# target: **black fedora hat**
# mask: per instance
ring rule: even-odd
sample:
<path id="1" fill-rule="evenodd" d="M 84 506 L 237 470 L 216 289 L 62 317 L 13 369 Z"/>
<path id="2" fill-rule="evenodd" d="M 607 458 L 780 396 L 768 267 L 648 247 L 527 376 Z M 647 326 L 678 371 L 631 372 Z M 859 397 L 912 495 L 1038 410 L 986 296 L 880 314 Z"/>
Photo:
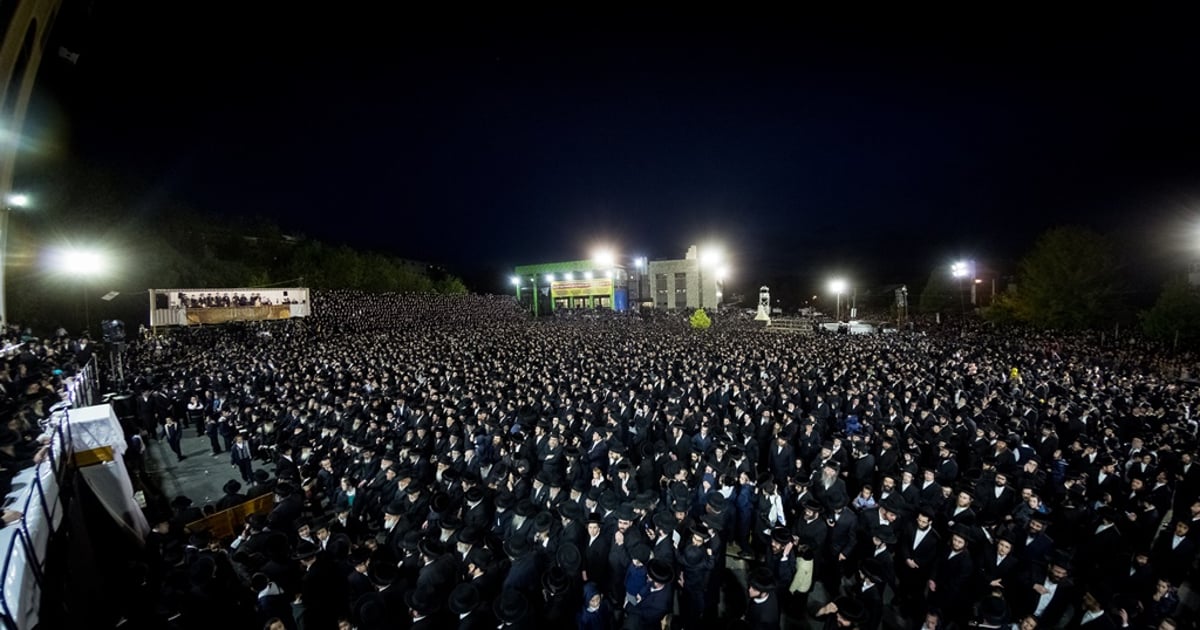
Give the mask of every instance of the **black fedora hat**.
<path id="1" fill-rule="evenodd" d="M 534 516 L 538 511 L 536 506 L 530 499 L 522 499 L 517 503 L 516 512 L 518 516 L 529 517 Z"/>
<path id="2" fill-rule="evenodd" d="M 872 530 L 872 535 L 877 538 L 886 545 L 896 544 L 897 540 L 896 534 L 892 527 L 877 527 Z"/>
<path id="3" fill-rule="evenodd" d="M 503 548 L 504 552 L 509 556 L 514 559 L 520 558 L 530 551 L 530 545 L 528 539 L 524 536 L 514 536 L 508 538 L 504 541 Z"/>
<path id="4" fill-rule="evenodd" d="M 381 593 L 375 591 L 371 591 L 356 599 L 353 604 L 352 616 L 358 623 L 360 628 L 377 628 L 387 614 L 386 603 Z"/>
<path id="5" fill-rule="evenodd" d="M 583 517 L 583 511 L 579 504 L 573 501 L 564 501 L 558 508 L 558 510 L 560 517 L 574 521 L 580 521 Z"/>
<path id="6" fill-rule="evenodd" d="M 777 586 L 775 578 L 771 571 L 764 567 L 760 567 L 751 571 L 748 576 L 748 585 L 756 590 L 760 592 L 769 592 L 774 590 Z"/>
<path id="7" fill-rule="evenodd" d="M 301 541 L 297 546 L 292 556 L 292 560 L 301 560 L 314 557 L 321 549 L 311 542 Z"/>
<path id="8" fill-rule="evenodd" d="M 706 562 L 707 553 L 704 548 L 693 545 L 688 545 L 684 550 L 680 557 L 680 565 L 686 569 L 696 569 L 702 567 Z"/>
<path id="9" fill-rule="evenodd" d="M 423 615 L 427 615 L 436 612 L 439 607 L 436 596 L 429 588 L 417 588 L 406 592 L 404 598 L 406 606 L 413 611 Z"/>
<path id="10" fill-rule="evenodd" d="M 670 584 L 674 578 L 673 568 L 667 562 L 657 559 L 652 559 L 647 565 L 647 574 L 652 581 L 662 584 Z"/>
<path id="11" fill-rule="evenodd" d="M 493 611 L 497 619 L 505 623 L 515 623 L 523 620 L 528 613 L 529 607 L 528 601 L 520 591 L 510 588 L 504 590 L 501 595 L 493 604 Z"/>
<path id="12" fill-rule="evenodd" d="M 458 541 L 465 544 L 473 546 L 480 545 L 483 541 L 483 532 L 479 527 L 473 526 L 465 526 L 458 534 Z"/>
<path id="13" fill-rule="evenodd" d="M 421 554 L 434 558 L 440 557 L 444 551 L 441 543 L 436 539 L 429 537 L 423 537 L 418 544 L 418 549 Z"/>
<path id="14" fill-rule="evenodd" d="M 573 543 L 567 542 L 563 542 L 559 546 L 556 552 L 555 560 L 557 566 L 561 567 L 568 575 L 577 575 L 582 565 L 582 556 L 577 546 Z"/>
<path id="15" fill-rule="evenodd" d="M 236 494 L 242 488 L 241 483 L 236 480 L 231 479 L 225 483 L 223 487 L 223 491 L 228 494 Z"/>
<path id="16" fill-rule="evenodd" d="M 542 585 L 545 590 L 552 594 L 557 594 L 567 590 L 570 586 L 570 579 L 566 572 L 558 566 L 553 566 L 542 575 Z"/>
<path id="17" fill-rule="evenodd" d="M 448 603 L 449 609 L 454 613 L 459 615 L 466 614 L 475 610 L 481 605 L 481 597 L 477 587 L 473 584 L 469 583 L 461 583 L 452 590 Z"/>

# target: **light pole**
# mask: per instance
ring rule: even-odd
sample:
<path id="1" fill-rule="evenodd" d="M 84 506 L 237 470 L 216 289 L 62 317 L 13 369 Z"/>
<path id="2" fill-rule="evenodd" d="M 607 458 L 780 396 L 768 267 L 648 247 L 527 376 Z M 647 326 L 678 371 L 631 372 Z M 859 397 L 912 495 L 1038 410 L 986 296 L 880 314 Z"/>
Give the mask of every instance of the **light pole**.
<path id="1" fill-rule="evenodd" d="M 647 261 L 645 257 L 636 257 L 633 263 L 638 274 L 638 296 L 637 294 L 638 309 L 640 309 L 644 300 L 644 293 L 643 289 L 647 278 Z"/>
<path id="2" fill-rule="evenodd" d="M 16 193 L 7 195 L 2 213 L 0 213 L 0 322 L 8 324 L 7 311 L 6 288 L 7 256 L 7 244 L 9 233 L 10 212 L 14 208 L 28 208 L 30 200 L 28 195 Z"/>
<path id="3" fill-rule="evenodd" d="M 970 273 L 970 265 L 968 261 L 959 261 L 951 264 L 951 273 L 953 277 L 958 279 L 960 291 L 960 307 L 962 312 L 965 313 L 965 301 L 963 287 L 963 281 Z M 974 290 L 974 284 L 971 289 Z"/>
<path id="4" fill-rule="evenodd" d="M 697 276 L 699 288 L 699 308 L 704 310 L 704 297 L 705 289 L 703 281 L 703 271 L 705 267 L 709 267 L 714 268 L 722 262 L 724 257 L 723 251 L 718 246 L 707 246 L 698 252 Z"/>
<path id="5" fill-rule="evenodd" d="M 842 279 L 835 279 L 830 282 L 829 287 L 831 291 L 835 293 L 837 297 L 836 304 L 836 321 L 841 322 L 840 313 L 840 301 L 841 295 L 847 290 L 847 282 Z"/>
<path id="6" fill-rule="evenodd" d="M 85 331 L 90 329 L 90 309 L 88 303 L 87 278 L 100 276 L 107 271 L 108 262 L 104 255 L 94 250 L 85 250 L 69 248 L 53 252 L 51 262 L 53 268 L 62 273 L 79 279 L 82 288 L 84 301 L 84 325 Z"/>

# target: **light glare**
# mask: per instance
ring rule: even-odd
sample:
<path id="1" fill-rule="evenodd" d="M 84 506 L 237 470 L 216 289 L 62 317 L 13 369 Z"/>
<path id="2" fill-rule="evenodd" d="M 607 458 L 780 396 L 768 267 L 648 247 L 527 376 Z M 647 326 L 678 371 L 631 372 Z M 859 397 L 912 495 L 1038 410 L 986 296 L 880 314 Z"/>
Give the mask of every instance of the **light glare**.
<path id="1" fill-rule="evenodd" d="M 52 261 L 53 267 L 59 271 L 77 276 L 97 276 L 103 274 L 107 269 L 107 261 L 103 255 L 96 251 L 86 250 L 68 249 L 58 251 L 53 254 Z"/>

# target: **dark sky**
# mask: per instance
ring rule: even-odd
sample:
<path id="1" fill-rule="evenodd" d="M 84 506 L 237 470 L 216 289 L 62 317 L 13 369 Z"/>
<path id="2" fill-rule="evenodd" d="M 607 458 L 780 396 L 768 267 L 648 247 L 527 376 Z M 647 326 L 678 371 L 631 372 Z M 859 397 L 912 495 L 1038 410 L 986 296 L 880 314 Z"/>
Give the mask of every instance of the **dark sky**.
<path id="1" fill-rule="evenodd" d="M 131 3 L 94 3 L 91 14 L 64 19 L 60 39 L 82 52 L 79 64 L 48 63 L 30 128 L 54 137 L 64 160 L 103 166 L 143 186 L 131 205 L 144 208 L 169 197 L 217 214 L 262 214 L 312 236 L 443 263 L 469 273 L 523 263 L 585 257 L 595 243 L 611 243 L 630 255 L 677 258 L 690 242 L 723 241 L 734 255 L 735 275 L 752 285 L 779 272 L 816 277 L 838 270 L 878 283 L 922 281 L 932 266 L 967 254 L 1007 272 L 1045 227 L 1075 222 L 1118 235 L 1134 253 L 1171 251 L 1158 240 L 1176 233 L 1200 204 L 1200 49 L 1183 16 L 1144 14 L 1095 19 L 1042 15 L 1005 23 L 990 16 L 730 16 L 529 14 L 430 16 L 391 13 L 332 15 L 350 5 L 323 3 L 324 13 L 290 4 L 154 2 L 134 10 Z"/>

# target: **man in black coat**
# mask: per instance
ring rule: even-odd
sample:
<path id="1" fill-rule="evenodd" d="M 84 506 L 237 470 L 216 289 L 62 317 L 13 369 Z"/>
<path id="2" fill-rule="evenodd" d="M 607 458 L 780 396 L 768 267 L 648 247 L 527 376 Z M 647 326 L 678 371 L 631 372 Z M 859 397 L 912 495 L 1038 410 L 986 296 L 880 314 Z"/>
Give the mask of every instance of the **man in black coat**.
<path id="1" fill-rule="evenodd" d="M 967 544 L 971 531 L 965 526 L 957 526 L 951 534 L 948 549 L 944 550 L 935 567 L 928 584 L 932 602 L 942 610 L 948 620 L 965 623 L 971 602 L 967 596 L 974 568 Z"/>
<path id="2" fill-rule="evenodd" d="M 834 511 L 839 505 L 843 506 L 849 503 L 849 498 L 844 481 L 837 477 L 841 466 L 831 459 L 825 462 L 818 473 L 819 477 L 812 483 L 811 488 L 814 495 L 827 511 Z"/>
<path id="3" fill-rule="evenodd" d="M 747 608 L 744 618 L 747 628 L 751 630 L 780 630 L 781 610 L 777 593 L 778 585 L 772 573 L 768 569 L 760 568 L 751 571 L 748 577 L 748 586 L 747 593 L 748 597 Z"/>
<path id="4" fill-rule="evenodd" d="M 346 613 L 345 583 L 329 557 L 312 543 L 303 542 L 298 545 L 294 558 L 299 561 L 304 571 L 301 581 L 300 594 L 303 607 L 303 623 L 305 628 L 335 628 L 338 618 Z"/>
<path id="5" fill-rule="evenodd" d="M 1188 536 L 1190 532 L 1190 523 L 1186 520 L 1176 520 L 1170 533 L 1163 532 L 1154 544 L 1151 555 L 1152 565 L 1159 576 L 1167 579 L 1173 584 L 1181 584 L 1187 576 L 1195 559 L 1197 547 L 1196 542 Z"/>
<path id="6" fill-rule="evenodd" d="M 917 516 L 915 522 L 907 527 L 900 537 L 896 548 L 897 560 L 898 599 L 907 616 L 913 616 L 923 611 L 923 593 L 938 557 L 940 545 L 940 539 L 933 527 L 933 514 L 923 509 Z"/>

